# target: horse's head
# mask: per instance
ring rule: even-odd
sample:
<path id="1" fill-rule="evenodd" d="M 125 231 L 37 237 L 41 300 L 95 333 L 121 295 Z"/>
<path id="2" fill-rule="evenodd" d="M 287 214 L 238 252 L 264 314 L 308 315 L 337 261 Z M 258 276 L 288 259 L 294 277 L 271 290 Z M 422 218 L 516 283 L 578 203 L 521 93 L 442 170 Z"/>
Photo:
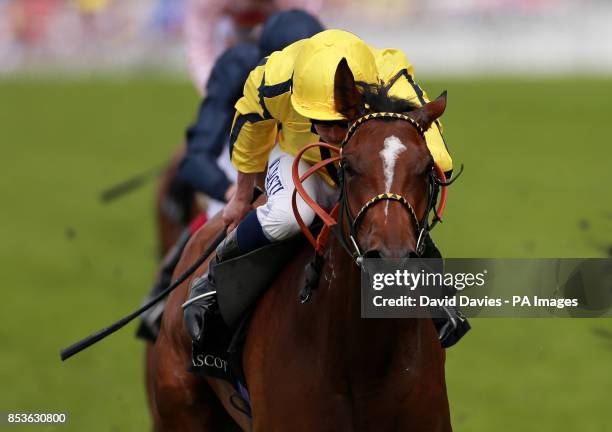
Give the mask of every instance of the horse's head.
<path id="1" fill-rule="evenodd" d="M 431 208 L 433 191 L 431 185 L 434 162 L 425 141 L 424 133 L 443 112 L 446 106 L 446 94 L 419 108 L 404 100 L 400 100 L 388 95 L 388 88 L 383 85 L 367 85 L 355 82 L 347 63 L 343 60 L 338 67 L 335 78 L 335 102 L 337 111 L 343 114 L 352 125 L 342 148 L 343 201 L 349 221 L 342 227 L 353 236 L 359 250 L 367 257 L 401 258 L 416 255 L 419 236 L 423 234 L 421 230 Z M 390 113 L 402 114 L 395 118 Z"/>

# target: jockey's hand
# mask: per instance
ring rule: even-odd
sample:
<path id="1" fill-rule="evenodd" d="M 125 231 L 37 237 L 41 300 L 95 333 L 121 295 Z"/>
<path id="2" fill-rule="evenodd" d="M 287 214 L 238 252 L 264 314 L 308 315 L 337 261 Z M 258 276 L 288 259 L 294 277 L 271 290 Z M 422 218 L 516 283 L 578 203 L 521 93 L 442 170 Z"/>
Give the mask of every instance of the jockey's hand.
<path id="1" fill-rule="evenodd" d="M 226 206 L 223 213 L 223 220 L 224 224 L 228 226 L 227 233 L 233 231 L 240 222 L 246 215 L 250 211 L 252 207 L 250 203 L 250 199 L 241 198 L 237 195 L 235 195 L 229 202 Z"/>

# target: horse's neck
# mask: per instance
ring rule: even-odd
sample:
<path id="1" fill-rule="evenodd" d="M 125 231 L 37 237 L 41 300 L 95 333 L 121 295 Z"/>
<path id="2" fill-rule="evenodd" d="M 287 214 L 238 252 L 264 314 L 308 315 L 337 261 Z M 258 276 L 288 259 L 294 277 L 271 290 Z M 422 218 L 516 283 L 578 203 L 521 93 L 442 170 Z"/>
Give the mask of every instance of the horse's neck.
<path id="1" fill-rule="evenodd" d="M 404 430 L 451 431 L 450 421 L 444 374 L 444 353 L 439 344 L 434 326 L 430 319 L 361 319 L 361 309 L 360 270 L 334 237 L 328 252 L 328 258 L 319 287 L 321 294 L 318 306 L 325 314 L 324 321 L 317 329 L 326 336 L 326 341 L 321 345 L 320 358 L 326 359 L 324 365 L 334 390 L 349 407 L 355 430 Z M 379 419 L 374 429 L 371 423 L 372 412 L 378 413 Z"/>
<path id="2" fill-rule="evenodd" d="M 322 275 L 321 284 L 328 292 L 330 326 L 339 330 L 341 336 L 337 338 L 338 349 L 343 351 L 342 358 L 346 359 L 346 366 L 352 374 L 374 380 L 384 379 L 385 374 L 390 373 L 390 368 L 398 367 L 402 364 L 407 368 L 415 361 L 422 351 L 421 347 L 425 339 L 432 337 L 425 325 L 432 325 L 422 320 L 408 319 L 361 319 L 361 305 L 360 270 L 347 253 L 334 238 L 327 255 L 327 264 Z"/>

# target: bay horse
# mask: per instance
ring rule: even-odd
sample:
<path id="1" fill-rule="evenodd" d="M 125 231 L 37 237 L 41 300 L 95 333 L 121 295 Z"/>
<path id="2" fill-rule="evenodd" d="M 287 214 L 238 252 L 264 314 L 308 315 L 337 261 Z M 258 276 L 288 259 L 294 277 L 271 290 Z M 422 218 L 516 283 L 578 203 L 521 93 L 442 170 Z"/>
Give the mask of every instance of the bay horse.
<path id="1" fill-rule="evenodd" d="M 251 402 L 252 419 L 230 404 L 230 396 L 235 392 L 225 381 L 197 376 L 187 371 L 191 361 L 191 340 L 184 326 L 181 305 L 187 298 L 190 282 L 206 272 L 207 262 L 170 296 L 152 358 L 153 372 L 151 394 L 155 431 L 216 431 L 235 430 L 275 432 L 298 431 L 452 431 L 444 372 L 445 354 L 431 319 L 362 319 L 360 300 L 360 267 L 347 251 L 345 240 L 351 231 L 350 223 L 345 219 L 323 249 L 324 262 L 319 281 L 308 302 L 301 303 L 298 298 L 305 281 L 304 267 L 313 257 L 312 247 L 304 246 L 296 253 L 259 301 L 247 331 L 243 357 L 243 365 Z M 357 247 L 367 256 L 407 257 L 416 251 L 418 230 L 414 221 L 428 217 L 428 176 L 434 164 L 422 133 L 445 111 L 446 99 L 445 95 L 417 109 L 394 103 L 388 96 L 368 101 L 370 111 L 406 112 L 402 119 L 383 117 L 362 122 L 348 137 L 341 151 L 342 192 L 349 214 L 358 214 L 374 197 L 392 192 L 406 201 L 386 199 L 369 206 L 355 229 Z M 337 110 L 352 123 L 366 114 L 365 91 L 360 92 L 344 60 L 338 67 L 335 78 L 335 101 Z M 174 275 L 182 274 L 223 228 L 218 215 L 199 230 L 190 240 Z"/>

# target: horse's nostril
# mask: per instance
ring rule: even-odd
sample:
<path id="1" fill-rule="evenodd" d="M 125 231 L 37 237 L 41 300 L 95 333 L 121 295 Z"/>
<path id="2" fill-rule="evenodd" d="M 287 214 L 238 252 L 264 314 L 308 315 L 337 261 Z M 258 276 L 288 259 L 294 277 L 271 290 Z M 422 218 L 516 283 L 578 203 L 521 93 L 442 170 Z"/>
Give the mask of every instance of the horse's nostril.
<path id="1" fill-rule="evenodd" d="M 381 252 L 381 251 L 374 249 L 370 249 L 364 253 L 364 258 L 368 258 L 366 259 L 373 258 L 382 258 L 383 256 Z"/>

